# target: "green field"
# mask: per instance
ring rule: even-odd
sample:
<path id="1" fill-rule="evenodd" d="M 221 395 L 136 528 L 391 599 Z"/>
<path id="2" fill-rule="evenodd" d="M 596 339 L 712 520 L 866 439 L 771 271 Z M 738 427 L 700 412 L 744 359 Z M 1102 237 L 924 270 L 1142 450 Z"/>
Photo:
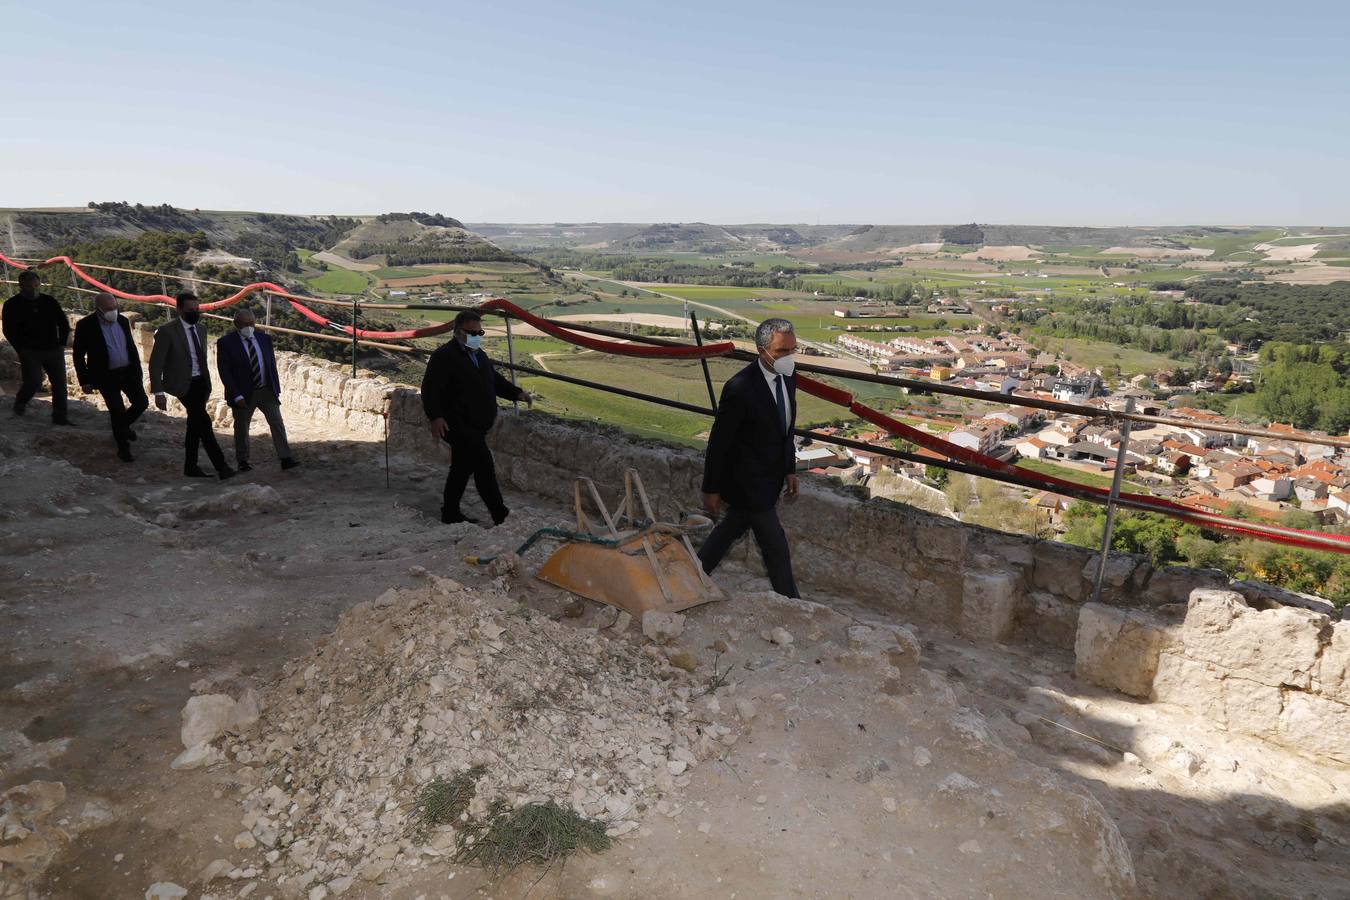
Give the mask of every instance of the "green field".
<path id="1" fill-rule="evenodd" d="M 1178 239 L 1195 248 L 1215 250 L 1209 259 L 1220 260 L 1232 258 L 1235 254 L 1249 252 L 1255 244 L 1279 240 L 1285 235 L 1282 229 L 1272 229 L 1249 235 L 1198 235 L 1194 236 L 1178 235 Z"/>
<path id="2" fill-rule="evenodd" d="M 1174 369 L 1182 363 L 1163 355 L 1107 343 L 1077 338 L 1064 338 L 1042 335 L 1031 335 L 1030 339 L 1043 349 L 1055 349 L 1075 363 L 1090 368 L 1117 365 L 1125 376 L 1143 373 L 1150 373 L 1165 369 Z"/>
<path id="3" fill-rule="evenodd" d="M 1053 476 L 1087 486 L 1111 489 L 1113 479 L 1110 475 L 1085 472 L 1077 469 L 1040 460 L 1022 459 L 1015 464 L 1018 467 L 1042 474 Z M 1148 488 L 1124 478 L 1122 484 L 1148 491 Z"/>
<path id="4" fill-rule="evenodd" d="M 342 294 L 361 294 L 368 288 L 371 283 L 366 274 L 342 269 L 334 268 L 320 274 L 304 278 L 305 284 L 313 291 L 317 293 Z"/>

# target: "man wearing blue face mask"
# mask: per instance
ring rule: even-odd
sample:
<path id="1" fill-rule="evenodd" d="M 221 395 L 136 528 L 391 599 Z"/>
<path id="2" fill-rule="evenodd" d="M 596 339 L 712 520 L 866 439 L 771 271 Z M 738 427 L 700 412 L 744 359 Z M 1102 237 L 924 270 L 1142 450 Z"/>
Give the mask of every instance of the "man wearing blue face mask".
<path id="1" fill-rule="evenodd" d="M 533 402 L 530 394 L 514 385 L 497 371 L 481 347 L 483 332 L 480 313 L 462 310 L 454 319 L 453 339 L 434 352 L 428 362 L 421 388 L 422 401 L 432 435 L 448 443 L 451 449 L 451 463 L 444 488 L 441 521 L 448 524 L 475 520 L 466 517 L 460 509 L 460 503 L 470 476 L 495 525 L 502 523 L 509 513 L 497 483 L 493 458 L 485 439 L 497 416 L 497 398 Z"/>
<path id="2" fill-rule="evenodd" d="M 253 413 L 260 408 L 268 424 L 281 469 L 288 470 L 299 464 L 291 453 L 281 409 L 280 398 L 281 389 L 272 339 L 266 333 L 257 331 L 255 314 L 247 308 L 239 308 L 234 315 L 235 330 L 217 340 L 217 368 L 224 390 L 224 395 L 234 414 L 234 441 L 237 469 L 243 473 L 251 470 L 249 432 Z"/>
<path id="3" fill-rule="evenodd" d="M 715 519 L 725 506 L 725 514 L 697 553 L 707 573 L 713 572 L 731 546 L 748 530 L 753 530 L 774 591 L 789 597 L 799 597 L 792 571 L 788 540 L 776 514 L 777 499 L 785 493 L 790 502 L 798 496 L 793 435 L 796 412 L 795 354 L 797 341 L 791 321 L 772 317 L 759 324 L 755 336 L 759 358 L 726 382 L 708 442 L 702 491 L 705 508 Z"/>

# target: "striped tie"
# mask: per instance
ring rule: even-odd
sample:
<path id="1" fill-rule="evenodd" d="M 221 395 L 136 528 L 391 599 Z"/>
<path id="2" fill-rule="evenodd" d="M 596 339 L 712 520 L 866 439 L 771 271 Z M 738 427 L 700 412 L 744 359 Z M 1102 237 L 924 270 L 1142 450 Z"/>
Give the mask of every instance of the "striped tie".
<path id="1" fill-rule="evenodd" d="M 252 340 L 245 340 L 244 344 L 249 357 L 253 376 L 253 383 L 255 388 L 260 388 L 264 386 L 262 371 L 260 361 L 254 350 Z"/>

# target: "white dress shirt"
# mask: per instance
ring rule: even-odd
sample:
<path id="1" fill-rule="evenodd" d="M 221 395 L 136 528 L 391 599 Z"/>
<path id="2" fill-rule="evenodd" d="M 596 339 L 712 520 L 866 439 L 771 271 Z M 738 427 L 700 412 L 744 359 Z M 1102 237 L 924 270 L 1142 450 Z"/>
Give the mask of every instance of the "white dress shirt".
<path id="1" fill-rule="evenodd" d="M 786 418 L 783 423 L 785 431 L 791 426 L 791 399 L 788 386 L 786 382 L 786 376 L 781 376 L 764 366 L 761 359 L 759 365 L 761 373 L 765 378 L 776 409 L 777 403 L 777 385 L 779 377 L 783 379 L 783 387 L 784 407 Z"/>

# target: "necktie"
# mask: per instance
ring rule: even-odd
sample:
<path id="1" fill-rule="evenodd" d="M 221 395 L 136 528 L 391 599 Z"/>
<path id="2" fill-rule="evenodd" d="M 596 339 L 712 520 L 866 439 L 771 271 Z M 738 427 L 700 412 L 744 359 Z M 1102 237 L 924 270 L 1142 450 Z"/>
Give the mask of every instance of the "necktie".
<path id="1" fill-rule="evenodd" d="M 477 351 L 473 350 L 469 350 L 469 357 L 472 363 L 477 367 L 480 365 Z"/>
<path id="2" fill-rule="evenodd" d="M 786 434 L 789 422 L 788 409 L 785 395 L 784 384 L 784 376 L 778 375 L 775 381 L 776 395 L 776 399 L 780 422 Z"/>
<path id="3" fill-rule="evenodd" d="M 248 355 L 252 371 L 254 388 L 260 388 L 264 386 L 263 376 L 260 361 L 254 349 L 252 340 L 245 340 L 244 342 Z"/>
<path id="4" fill-rule="evenodd" d="M 207 363 L 197 333 L 196 326 L 189 326 L 188 330 L 193 348 L 193 353 L 198 365 L 198 375 L 201 377 L 206 377 L 207 369 Z"/>

